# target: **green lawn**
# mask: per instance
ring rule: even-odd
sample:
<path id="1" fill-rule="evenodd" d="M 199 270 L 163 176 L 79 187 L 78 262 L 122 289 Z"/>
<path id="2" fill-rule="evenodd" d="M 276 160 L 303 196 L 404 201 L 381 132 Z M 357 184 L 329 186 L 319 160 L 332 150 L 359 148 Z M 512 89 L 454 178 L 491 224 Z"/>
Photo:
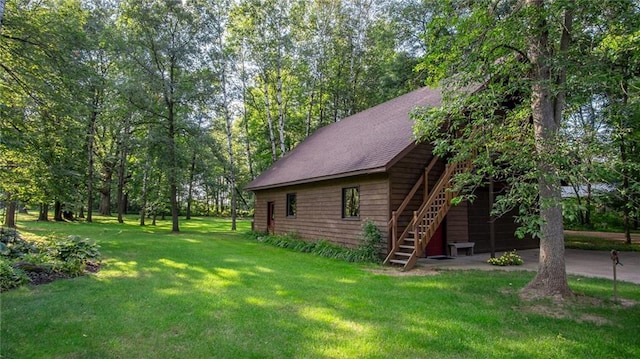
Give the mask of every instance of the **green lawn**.
<path id="1" fill-rule="evenodd" d="M 453 271 L 423 276 L 393 276 L 373 272 L 369 266 L 338 261 L 270 246 L 251 239 L 248 222 L 241 222 L 237 232 L 231 233 L 229 221 L 200 218 L 181 222 L 181 233 L 172 235 L 168 221 L 156 226 L 139 227 L 133 217 L 124 226 L 98 216 L 99 223 L 41 223 L 22 218 L 20 229 L 36 238 L 72 234 L 90 237 L 99 243 L 104 257 L 102 269 L 98 274 L 32 287 L 24 287 L 0 294 L 1 306 L 0 352 L 2 358 L 625 358 L 640 357 L 640 306 L 625 306 L 610 302 L 612 282 L 604 280 L 570 277 L 571 287 L 582 297 L 561 305 L 548 302 L 522 303 L 516 291 L 531 279 L 532 274 L 525 272 L 500 272 Z M 620 297 L 640 302 L 640 286 L 623 283 L 618 288 Z"/>
<path id="2" fill-rule="evenodd" d="M 596 250 L 609 251 L 613 249 L 621 252 L 630 251 L 640 252 L 640 243 L 627 244 L 622 241 L 615 241 L 610 239 L 574 234 L 565 234 L 565 247 L 568 248 L 590 250 Z"/>

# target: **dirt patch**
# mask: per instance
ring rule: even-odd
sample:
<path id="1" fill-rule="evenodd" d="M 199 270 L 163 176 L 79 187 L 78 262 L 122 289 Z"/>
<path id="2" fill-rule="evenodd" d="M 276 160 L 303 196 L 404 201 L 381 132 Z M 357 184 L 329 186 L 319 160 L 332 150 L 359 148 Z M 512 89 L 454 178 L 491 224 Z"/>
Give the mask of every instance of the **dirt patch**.
<path id="1" fill-rule="evenodd" d="M 608 318 L 590 313 L 584 313 L 587 309 L 597 307 L 617 306 L 630 307 L 638 304 L 637 302 L 625 299 L 621 299 L 617 302 L 609 301 L 597 298 L 581 295 L 576 295 L 570 298 L 553 298 L 549 301 L 543 300 L 540 301 L 536 300 L 529 301 L 523 300 L 523 307 L 515 307 L 512 309 L 522 311 L 526 313 L 530 313 L 556 319 L 566 319 L 573 320 L 579 323 L 591 323 L 599 326 L 604 325 L 615 325 Z"/>
<path id="2" fill-rule="evenodd" d="M 562 319 L 570 317 L 570 313 L 564 308 L 555 305 L 543 304 L 538 304 L 534 305 L 526 306 L 526 311 L 532 313 L 556 319 Z"/>
<path id="3" fill-rule="evenodd" d="M 74 276 L 62 273 L 45 271 L 40 272 L 30 271 L 25 272 L 30 279 L 30 285 L 39 285 L 49 283 L 61 279 L 65 279 L 74 278 Z M 100 269 L 100 263 L 87 262 L 83 275 L 85 275 L 93 273 L 97 273 Z"/>
<path id="4" fill-rule="evenodd" d="M 604 325 L 612 325 L 613 323 L 608 319 L 598 315 L 586 313 L 574 314 L 564 306 L 553 303 L 538 304 L 525 307 L 524 311 L 531 313 L 555 319 L 572 319 L 580 323 L 591 323 L 599 326 Z"/>
<path id="5" fill-rule="evenodd" d="M 401 269 L 392 267 L 386 267 L 373 269 L 369 269 L 368 271 L 375 274 L 379 274 L 391 276 L 396 276 L 400 277 L 409 276 L 431 276 L 439 274 L 439 272 L 433 269 L 417 266 L 407 271 L 402 271 Z"/>
<path id="6" fill-rule="evenodd" d="M 578 319 L 577 321 L 583 323 L 585 322 L 594 324 L 599 326 L 604 325 L 609 325 L 613 324 L 609 319 L 599 316 L 591 314 L 582 314 Z"/>

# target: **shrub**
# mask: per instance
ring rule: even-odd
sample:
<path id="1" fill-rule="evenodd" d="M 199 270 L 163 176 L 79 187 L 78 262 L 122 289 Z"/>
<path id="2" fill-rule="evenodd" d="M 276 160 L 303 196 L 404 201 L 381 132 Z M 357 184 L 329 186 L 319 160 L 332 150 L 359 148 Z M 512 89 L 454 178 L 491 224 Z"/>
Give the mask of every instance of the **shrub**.
<path id="1" fill-rule="evenodd" d="M 501 256 L 497 258 L 491 258 L 487 260 L 487 263 L 494 265 L 502 266 L 517 265 L 522 265 L 523 261 L 521 257 L 516 253 L 516 249 L 512 251 L 506 252 Z"/>
<path id="2" fill-rule="evenodd" d="M 99 250 L 99 245 L 87 238 L 82 239 L 79 235 L 71 235 L 64 239 L 56 241 L 53 248 L 56 252 L 56 257 L 65 262 L 76 262 L 80 263 L 93 262 L 98 262 L 101 258 Z"/>
<path id="3" fill-rule="evenodd" d="M 290 233 L 285 235 L 271 235 L 263 234 L 259 237 L 256 233 L 255 239 L 259 241 L 278 247 L 292 249 L 299 252 L 315 254 L 324 257 L 344 260 L 349 262 L 380 261 L 377 257 L 377 251 L 375 260 L 372 260 L 362 253 L 370 253 L 359 249 L 351 249 L 336 245 L 322 238 L 316 242 L 311 242 L 302 240 L 294 233 Z"/>
<path id="4" fill-rule="evenodd" d="M 380 263 L 380 245 L 382 236 L 378 227 L 370 220 L 366 220 L 362 227 L 361 242 L 357 249 L 358 261 Z"/>
<path id="5" fill-rule="evenodd" d="M 37 283 L 43 279 L 71 277 L 82 275 L 88 263 L 98 263 L 101 258 L 98 245 L 89 239 L 74 235 L 69 236 L 63 239 L 53 239 L 45 243 L 35 243 L 23 240 L 16 231 L 3 230 L 1 234 L 0 257 L 0 287 L 5 290 L 33 281 Z"/>
<path id="6" fill-rule="evenodd" d="M 28 283 L 30 280 L 26 273 L 20 269 L 14 268 L 9 261 L 0 259 L 0 292 Z"/>
<path id="7" fill-rule="evenodd" d="M 36 252 L 36 247 L 34 243 L 24 240 L 16 230 L 12 228 L 0 228 L 0 254 L 9 258 L 19 258 L 29 253 Z"/>

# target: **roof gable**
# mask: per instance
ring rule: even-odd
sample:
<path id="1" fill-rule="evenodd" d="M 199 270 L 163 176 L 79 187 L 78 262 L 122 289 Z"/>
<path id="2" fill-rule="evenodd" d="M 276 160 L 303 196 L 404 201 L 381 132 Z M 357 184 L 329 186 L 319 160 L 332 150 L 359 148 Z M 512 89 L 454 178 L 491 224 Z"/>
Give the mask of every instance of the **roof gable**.
<path id="1" fill-rule="evenodd" d="M 393 161 L 408 148 L 415 144 L 413 133 L 413 122 L 408 115 L 414 108 L 428 106 L 437 107 L 441 105 L 442 95 L 440 89 L 421 88 L 343 119 L 319 129 L 265 171 L 244 188 L 248 190 L 254 190 L 278 187 L 366 173 L 385 172 Z"/>

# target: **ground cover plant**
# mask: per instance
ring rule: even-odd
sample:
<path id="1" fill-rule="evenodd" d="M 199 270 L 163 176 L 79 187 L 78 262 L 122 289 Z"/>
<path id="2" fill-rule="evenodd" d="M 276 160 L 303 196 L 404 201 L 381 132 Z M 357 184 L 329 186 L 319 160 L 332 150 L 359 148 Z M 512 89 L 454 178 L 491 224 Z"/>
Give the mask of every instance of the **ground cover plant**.
<path id="1" fill-rule="evenodd" d="M 99 246 L 88 238 L 83 238 L 77 235 L 69 235 L 61 238 L 53 236 L 39 241 L 25 240 L 17 230 L 10 228 L 0 228 L 0 292 L 25 284 L 40 284 L 63 278 L 75 277 L 83 274 L 88 271 L 93 273 L 99 268 L 100 258 Z"/>
<path id="2" fill-rule="evenodd" d="M 500 257 L 490 258 L 486 262 L 493 265 L 501 266 L 520 265 L 524 264 L 523 263 L 523 259 L 516 253 L 516 249 L 512 251 L 508 251 L 503 253 Z"/>
<path id="3" fill-rule="evenodd" d="M 548 301 L 520 302 L 517 293 L 534 275 L 523 271 L 447 271 L 436 274 L 416 270 L 401 276 L 385 267 L 325 258 L 259 242 L 250 235 L 249 222 L 240 222 L 238 231 L 232 234 L 229 221 L 197 218 L 182 222 L 181 233 L 170 233 L 171 222 L 159 222 L 158 226 L 139 227 L 133 217 L 122 226 L 113 219 L 97 217 L 94 223 L 42 223 L 21 216 L 18 224 L 21 231 L 31 238 L 70 234 L 93 238 L 100 246 L 103 258 L 100 272 L 91 275 L 34 286 L 24 286 L 1 294 L 0 355 L 7 358 L 421 358 L 499 357 L 504 358 L 571 358 L 640 357 L 637 335 L 640 324 L 640 307 L 611 302 L 611 282 L 607 280 L 570 277 L 570 284 L 579 297 L 556 304 Z M 640 286 L 619 282 L 618 295 L 628 301 L 640 301 Z"/>
<path id="4" fill-rule="evenodd" d="M 283 248 L 288 248 L 305 253 L 310 253 L 328 258 L 341 259 L 351 262 L 360 262 L 379 263 L 383 260 L 380 256 L 382 243 L 380 231 L 371 220 L 366 220 L 362 227 L 362 232 L 360 238 L 360 244 L 355 248 L 348 248 L 336 245 L 331 243 L 325 239 L 321 239 L 314 241 L 306 241 L 302 239 L 295 233 L 291 233 L 283 235 L 278 235 L 255 232 L 253 234 L 258 241 Z"/>

